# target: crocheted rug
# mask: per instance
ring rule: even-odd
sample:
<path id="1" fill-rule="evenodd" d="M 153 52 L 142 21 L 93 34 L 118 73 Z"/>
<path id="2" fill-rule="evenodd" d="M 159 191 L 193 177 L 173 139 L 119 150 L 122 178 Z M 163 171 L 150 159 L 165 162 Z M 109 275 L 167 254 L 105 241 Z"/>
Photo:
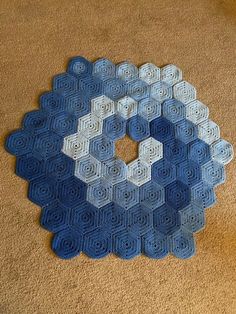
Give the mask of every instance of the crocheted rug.
<path id="1" fill-rule="evenodd" d="M 170 253 L 179 258 L 188 258 L 195 254 L 195 244 L 193 234 L 203 228 L 205 223 L 204 216 L 205 210 L 215 203 L 216 198 L 214 188 L 225 181 L 225 166 L 233 157 L 232 145 L 221 138 L 218 125 L 209 119 L 209 111 L 206 105 L 197 100 L 195 87 L 182 79 L 182 71 L 174 65 L 168 65 L 160 68 L 151 63 L 147 63 L 138 68 L 130 62 L 124 62 L 117 65 L 106 59 L 100 59 L 93 63 L 82 57 L 77 57 L 70 60 L 67 71 L 54 77 L 52 90 L 40 96 L 40 109 L 26 114 L 23 120 L 22 128 L 10 134 L 6 141 L 6 149 L 17 157 L 16 174 L 29 182 L 28 198 L 42 208 L 41 221 L 42 227 L 53 233 L 52 249 L 61 258 L 72 258 L 82 251 L 92 258 L 101 258 L 112 252 L 122 258 L 129 259 L 142 253 L 152 258 L 162 258 Z M 123 139 L 126 135 L 134 142 L 138 143 L 137 157 L 127 163 L 118 156 L 115 144 Z"/>

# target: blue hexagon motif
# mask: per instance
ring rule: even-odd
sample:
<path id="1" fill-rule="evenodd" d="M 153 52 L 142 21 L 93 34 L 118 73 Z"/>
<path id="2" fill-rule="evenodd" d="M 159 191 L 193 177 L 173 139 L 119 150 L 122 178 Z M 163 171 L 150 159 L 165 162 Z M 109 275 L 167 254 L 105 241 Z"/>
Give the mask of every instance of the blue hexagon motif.
<path id="1" fill-rule="evenodd" d="M 29 199 L 33 201 L 35 203 L 40 206 L 44 206 L 51 202 L 56 200 L 58 197 L 58 185 L 53 178 L 43 175 L 43 176 L 36 178 L 30 182 L 28 193 L 28 195 Z"/>
<path id="2" fill-rule="evenodd" d="M 196 125 L 195 125 L 191 122 L 187 120 L 182 120 L 178 122 L 177 122 L 175 126 L 175 128 L 176 138 L 187 144 L 188 143 L 197 139 L 198 130 Z"/>
<path id="3" fill-rule="evenodd" d="M 67 72 L 74 76 L 78 78 L 84 76 L 90 76 L 93 70 L 93 63 L 87 60 L 83 57 L 79 56 L 80 57 L 75 57 L 70 60 L 67 68 Z"/>
<path id="4" fill-rule="evenodd" d="M 22 122 L 23 128 L 26 130 L 28 130 L 34 133 L 38 133 L 43 132 L 49 130 L 51 118 L 47 113 L 39 110 L 37 110 L 30 112 L 25 114 L 25 115 Z"/>
<path id="5" fill-rule="evenodd" d="M 127 85 L 121 80 L 116 78 L 112 78 L 105 81 L 104 86 L 104 94 L 106 95 L 113 100 L 117 100 L 117 99 L 121 98 L 126 95 L 127 87 Z"/>
<path id="6" fill-rule="evenodd" d="M 153 210 L 159 207 L 165 203 L 165 192 L 164 187 L 161 186 L 157 184 L 157 183 L 153 181 L 149 181 L 149 182 L 141 186 L 140 191 L 140 203 L 142 204 L 151 210 Z"/>
<path id="7" fill-rule="evenodd" d="M 104 227 L 105 227 L 113 233 L 113 232 L 117 232 L 127 228 L 127 218 L 128 220 L 127 210 L 113 202 L 105 206 L 100 209 L 99 214 L 99 226 Z"/>
<path id="8" fill-rule="evenodd" d="M 106 229 L 101 228 L 97 228 L 89 232 L 84 235 L 83 250 L 83 252 L 87 255 L 92 258 L 100 258 L 104 257 L 109 254 L 112 250 L 112 234 Z"/>
<path id="9" fill-rule="evenodd" d="M 102 169 L 103 177 L 109 182 L 113 185 L 125 180 L 127 177 L 127 168 L 125 162 L 120 159 L 115 158 L 107 161 L 102 164 Z"/>
<path id="10" fill-rule="evenodd" d="M 92 98 L 94 98 L 104 94 L 103 89 L 104 91 L 104 85 L 102 81 L 98 78 L 91 76 L 83 76 L 79 81 L 79 89 L 89 97 Z"/>
<path id="11" fill-rule="evenodd" d="M 151 230 L 142 237 L 142 249 L 144 254 L 151 258 L 153 258 L 158 259 L 163 258 L 168 255 L 169 251 L 169 247 L 168 236 L 160 232 L 154 231 L 156 230 Z"/>
<path id="12" fill-rule="evenodd" d="M 69 229 L 64 229 L 55 234 L 55 235 L 52 242 L 52 250 L 60 257 L 64 259 L 68 259 L 76 256 L 80 253 L 82 246 L 83 241 L 82 240 L 82 236 L 77 232 L 72 229 L 68 228 Z"/>
<path id="13" fill-rule="evenodd" d="M 126 230 L 125 229 L 113 234 L 113 252 L 119 256 L 125 259 L 130 259 L 136 256 L 138 256 L 141 252 L 141 239 L 135 235 L 134 235 L 130 233 Z"/>
<path id="14" fill-rule="evenodd" d="M 198 99 L 195 87 L 183 80 L 182 71 L 177 66 L 170 64 L 160 68 L 149 62 L 138 67 L 127 60 L 116 65 L 104 57 L 92 62 L 80 56 L 70 59 L 66 72 L 56 75 L 52 82 L 52 90 L 41 95 L 39 100 L 40 108 L 25 114 L 22 123 L 22 129 L 14 131 L 7 137 L 5 144 L 6 150 L 17 157 L 15 173 L 29 182 L 28 198 L 42 208 L 40 222 L 42 227 L 53 233 L 52 249 L 59 258 L 69 259 L 83 252 L 92 258 L 102 258 L 112 252 L 124 259 L 134 258 L 142 253 L 151 258 L 160 259 L 170 254 L 183 259 L 191 257 L 195 252 L 194 233 L 205 227 L 205 209 L 212 206 L 216 201 L 215 187 L 225 181 L 225 167 L 233 157 L 233 146 L 220 137 L 220 127 L 209 118 L 209 108 Z M 138 143 L 138 156 L 127 164 L 116 155 L 114 143 L 126 135 Z"/>
<path id="15" fill-rule="evenodd" d="M 179 258 L 184 259 L 189 258 L 194 255 L 195 251 L 195 242 L 193 237 L 193 233 L 184 230 L 184 228 L 180 229 L 173 234 L 170 238 L 170 252 L 175 256 Z"/>
<path id="16" fill-rule="evenodd" d="M 203 181 L 212 186 L 216 186 L 220 184 L 224 183 L 225 179 L 225 170 L 223 165 L 213 160 L 211 160 L 202 166 L 202 175 Z"/>
<path id="17" fill-rule="evenodd" d="M 45 171 L 48 176 L 53 177 L 58 181 L 64 180 L 65 179 L 73 175 L 74 174 L 75 164 L 72 159 L 66 156 L 66 155 L 59 154 L 55 156 L 48 159 L 46 164 Z"/>
<path id="18" fill-rule="evenodd" d="M 126 132 L 126 119 L 125 119 L 118 114 L 115 114 L 107 118 L 103 121 L 103 131 L 105 135 L 113 140 L 116 140 L 121 138 L 125 136 Z"/>
<path id="19" fill-rule="evenodd" d="M 80 204 L 70 210 L 71 211 L 70 222 L 70 226 L 71 226 L 76 230 L 82 234 L 89 232 L 95 229 L 98 225 L 99 213 L 97 208 L 91 204 L 85 201 L 84 202 L 80 202 Z"/>
<path id="20" fill-rule="evenodd" d="M 139 101 L 149 96 L 149 88 L 148 84 L 143 81 L 139 79 L 137 79 L 128 83 L 128 94 L 134 99 L 138 101 Z"/>
<path id="21" fill-rule="evenodd" d="M 149 137 L 150 133 L 149 124 L 145 119 L 138 115 L 136 115 L 128 120 L 127 127 L 127 132 L 128 134 L 133 140 L 138 142 L 145 139 L 145 138 Z"/>
<path id="22" fill-rule="evenodd" d="M 146 233 L 150 230 L 152 229 L 152 215 L 150 211 L 142 205 L 135 205 L 135 206 L 131 208 L 127 211 L 128 221 L 127 219 L 128 225 L 128 230 L 129 230 L 131 234 L 135 234 L 137 236 L 141 236 Z"/>
<path id="23" fill-rule="evenodd" d="M 129 81 L 131 81 L 137 78 L 138 76 L 138 68 L 133 64 L 129 62 L 122 62 L 116 66 L 116 71 L 117 77 L 128 82 Z"/>
<path id="24" fill-rule="evenodd" d="M 201 178 L 201 169 L 197 162 L 191 161 L 186 161 L 182 162 L 177 165 L 177 179 L 190 186 L 192 186 L 200 182 Z"/>
<path id="25" fill-rule="evenodd" d="M 141 100 L 138 105 L 138 114 L 150 122 L 151 121 L 160 116 L 161 116 L 161 103 L 156 100 L 153 99 L 148 97 Z"/>
<path id="26" fill-rule="evenodd" d="M 56 113 L 63 112 L 65 107 L 66 99 L 66 98 L 61 95 L 61 94 L 53 92 L 48 92 L 46 93 L 45 93 L 41 96 L 39 101 L 41 106 L 41 109 L 47 113 L 47 115 L 52 116 L 56 115 L 54 114 Z"/>
<path id="27" fill-rule="evenodd" d="M 55 133 L 59 135 L 65 137 L 63 136 L 69 135 L 75 132 L 76 132 L 77 126 L 77 120 L 76 116 L 73 115 L 65 112 L 60 112 L 62 113 L 59 113 L 53 117 L 52 116 L 51 128 Z"/>
<path id="28" fill-rule="evenodd" d="M 207 208 L 212 206 L 216 201 L 216 196 L 213 187 L 202 181 L 191 187 L 191 203 L 194 204 L 195 204 L 200 207 Z"/>
<path id="29" fill-rule="evenodd" d="M 90 149 L 90 154 L 96 158 L 96 159 L 101 161 L 105 161 L 114 157 L 115 149 L 114 142 L 110 139 L 104 135 L 101 135 L 91 139 L 90 144 L 89 151 Z"/>
<path id="30" fill-rule="evenodd" d="M 21 156 L 17 159 L 16 166 L 16 174 L 24 179 L 28 180 L 32 180 L 38 177 L 39 177 L 45 173 L 45 161 L 43 160 L 38 159 L 32 156 Z"/>
<path id="31" fill-rule="evenodd" d="M 70 215 L 71 213 L 69 209 L 61 204 L 57 201 L 50 203 L 44 207 L 42 209 L 40 221 L 42 227 L 52 232 L 58 232 L 69 227 L 70 223 Z"/>
<path id="32" fill-rule="evenodd" d="M 56 155 L 59 154 L 62 147 L 62 140 L 60 136 L 52 132 L 46 131 L 48 132 L 41 133 L 36 135 L 35 140 L 34 149 L 34 153 L 45 159 L 47 159 Z"/>
<path id="33" fill-rule="evenodd" d="M 91 155 L 87 155 L 83 157 L 82 157 L 76 161 L 75 170 L 74 175 L 86 183 L 92 182 L 93 181 L 101 177 L 101 162 L 100 162 L 92 156 Z"/>
<path id="34" fill-rule="evenodd" d="M 82 94 L 78 95 L 78 93 L 75 93 L 68 95 L 65 100 L 64 106 L 63 107 L 66 112 L 74 116 L 76 116 L 77 119 L 84 116 L 85 115 L 89 114 L 91 110 L 90 98 L 85 94 Z"/>
<path id="35" fill-rule="evenodd" d="M 171 207 L 166 204 L 165 204 L 159 208 L 155 209 L 153 213 L 153 225 L 156 230 L 165 235 L 169 235 L 173 233 L 177 230 L 178 230 L 180 225 L 181 225 L 180 215 L 178 211 Z"/>
<path id="36" fill-rule="evenodd" d="M 200 230 L 204 227 L 205 223 L 205 217 L 204 208 L 196 206 L 195 204 L 190 204 L 192 205 L 189 205 L 181 211 L 180 210 L 181 224 L 183 227 L 191 232 L 196 232 Z"/>
<path id="37" fill-rule="evenodd" d="M 179 140 L 175 139 L 171 140 L 165 144 L 164 145 L 164 158 L 173 164 L 176 165 L 181 162 L 185 161 L 188 157 L 188 147 L 184 143 Z"/>
<path id="38" fill-rule="evenodd" d="M 87 201 L 99 208 L 104 206 L 108 204 L 112 201 L 112 195 L 113 191 L 112 186 L 110 183 L 103 179 L 98 179 L 94 181 L 90 183 L 89 182 L 87 193 Z"/>
<path id="39" fill-rule="evenodd" d="M 78 90 L 79 84 L 78 79 L 68 73 L 63 73 L 58 75 L 53 78 L 53 90 L 57 91 L 60 94 L 66 95 Z"/>
<path id="40" fill-rule="evenodd" d="M 196 139 L 195 141 L 189 143 L 188 152 L 189 150 L 189 159 L 190 159 L 202 165 L 211 159 L 211 157 L 210 146 L 201 140 L 200 139 Z"/>
<path id="41" fill-rule="evenodd" d="M 137 186 L 130 182 L 126 180 L 119 183 L 114 186 L 113 197 L 114 202 L 120 206 L 126 209 L 128 209 L 135 205 L 139 203 L 139 190 Z"/>
<path id="42" fill-rule="evenodd" d="M 70 177 L 64 180 L 59 183 L 58 192 L 59 190 L 58 197 L 60 201 L 60 202 L 66 206 L 70 207 L 74 207 L 78 205 L 83 201 L 85 200 L 86 196 L 87 187 L 85 183 L 73 176 Z"/>
<path id="43" fill-rule="evenodd" d="M 170 162 L 165 159 L 161 159 L 153 164 L 152 166 L 151 175 L 152 180 L 164 187 L 165 186 L 174 181 L 175 181 L 176 177 L 176 166 Z"/>
<path id="44" fill-rule="evenodd" d="M 153 98 L 161 102 L 165 101 L 163 100 L 171 99 L 172 97 L 172 90 L 171 85 L 170 85 L 163 81 L 159 81 L 151 85 L 150 93 L 152 98 Z"/>
<path id="45" fill-rule="evenodd" d="M 166 100 L 163 104 L 162 111 L 163 109 L 163 116 L 168 120 L 174 123 L 175 123 L 185 118 L 186 114 L 186 112 L 185 105 L 179 101 L 178 101 L 175 99 L 168 99 L 170 100 Z"/>
<path id="46" fill-rule="evenodd" d="M 14 156 L 19 156 L 27 154 L 31 152 L 32 152 L 34 143 L 35 141 L 35 137 L 29 132 L 22 130 L 19 130 L 12 132 L 10 136 L 7 138 L 5 146 L 9 153 L 16 155 Z"/>
<path id="47" fill-rule="evenodd" d="M 191 200 L 190 189 L 188 186 L 180 181 L 174 181 L 165 187 L 165 199 L 167 204 L 177 210 L 179 210 L 183 208 L 189 204 Z"/>
<path id="48" fill-rule="evenodd" d="M 169 121 L 163 117 L 161 116 L 151 121 L 150 126 L 150 133 L 151 137 L 153 137 L 157 140 L 164 143 L 164 142 L 168 142 L 172 139 L 174 138 L 174 125 Z"/>

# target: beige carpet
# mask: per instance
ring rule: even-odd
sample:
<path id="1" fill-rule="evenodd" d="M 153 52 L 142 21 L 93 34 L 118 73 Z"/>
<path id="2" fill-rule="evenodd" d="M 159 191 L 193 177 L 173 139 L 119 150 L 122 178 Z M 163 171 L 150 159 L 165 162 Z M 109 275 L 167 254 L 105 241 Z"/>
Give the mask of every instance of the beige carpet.
<path id="1" fill-rule="evenodd" d="M 236 53 L 236 2 L 219 0 L 168 0 L 118 1 L 32 0 L 0 0 L 0 31 L 1 91 L 0 120 L 1 136 L 0 169 L 1 173 L 0 266 L 0 314 L 26 314 L 77 313 L 82 314 L 125 313 L 144 314 L 155 313 L 236 313 L 236 199 L 234 162 L 227 166 L 227 183 L 217 189 L 218 204 L 207 212 L 207 228 L 196 236 L 198 254 L 194 258 L 184 261 L 171 257 L 158 261 L 142 257 L 128 262 L 113 256 L 97 261 L 81 256 L 69 261 L 59 260 L 50 249 L 50 234 L 39 226 L 39 208 L 27 199 L 27 184 L 14 174 L 15 158 L 5 152 L 3 148 L 4 139 L 8 132 L 19 127 L 24 113 L 38 108 L 37 99 L 39 94 L 49 89 L 52 75 L 63 72 L 69 56 L 83 55 L 91 60 L 105 56 L 116 62 L 128 59 L 139 65 L 148 61 L 161 66 L 168 63 L 176 63 L 184 72 L 184 78 L 197 87 L 199 99 L 209 106 L 211 118 L 221 126 L 221 136 L 234 144 L 236 135 Z"/>

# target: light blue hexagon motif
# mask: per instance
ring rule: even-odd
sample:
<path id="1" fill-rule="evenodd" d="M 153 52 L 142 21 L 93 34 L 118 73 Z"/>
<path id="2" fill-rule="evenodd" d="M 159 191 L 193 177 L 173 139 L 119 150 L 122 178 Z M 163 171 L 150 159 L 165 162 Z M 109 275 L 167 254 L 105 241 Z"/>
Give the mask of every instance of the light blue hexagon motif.
<path id="1" fill-rule="evenodd" d="M 22 128 L 11 133 L 5 143 L 6 149 L 17 158 L 16 167 L 16 174 L 29 182 L 28 198 L 42 208 L 41 226 L 54 234 L 52 242 L 52 250 L 61 258 L 68 259 L 76 256 L 83 252 L 92 258 L 101 258 L 113 253 L 124 259 L 134 258 L 142 253 L 151 258 L 161 259 L 170 254 L 183 259 L 191 257 L 195 252 L 194 233 L 200 231 L 205 226 L 205 210 L 216 202 L 215 188 L 226 181 L 225 166 L 233 157 L 233 146 L 221 137 L 219 126 L 209 118 L 209 108 L 198 99 L 195 87 L 183 79 L 183 72 L 175 65 L 171 64 L 159 67 L 152 63 L 146 63 L 138 67 L 129 61 L 122 62 L 116 65 L 105 57 L 92 62 L 82 57 L 75 57 L 69 61 L 67 72 L 54 76 L 52 90 L 40 96 L 40 109 L 27 113 L 23 119 Z M 127 163 L 116 155 L 115 143 L 127 135 L 138 144 L 137 158 Z"/>

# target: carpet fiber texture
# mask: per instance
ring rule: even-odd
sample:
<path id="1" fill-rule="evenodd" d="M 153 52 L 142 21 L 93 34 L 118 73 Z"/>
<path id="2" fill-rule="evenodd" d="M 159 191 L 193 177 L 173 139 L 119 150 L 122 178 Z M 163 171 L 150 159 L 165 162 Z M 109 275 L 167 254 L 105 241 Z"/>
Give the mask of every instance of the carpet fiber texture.
<path id="1" fill-rule="evenodd" d="M 27 183 L 14 174 L 15 159 L 3 149 L 5 138 L 10 131 L 19 128 L 24 113 L 38 108 L 38 96 L 51 88 L 50 77 L 64 71 L 68 59 L 80 54 L 93 61 L 104 56 L 116 63 L 129 59 L 138 65 L 148 61 L 160 66 L 170 63 L 176 64 L 183 70 L 185 79 L 197 88 L 199 99 L 209 107 L 211 117 L 221 128 L 221 137 L 234 144 L 236 135 L 235 116 L 236 65 L 235 60 L 236 38 L 236 5 L 233 0 L 225 1 L 212 0 L 188 1 L 117 1 L 34 1 L 3 1 L 0 5 L 0 18 L 1 102 L 0 117 L 1 139 L 0 163 L 1 175 L 0 197 L 1 215 L 0 226 L 1 236 L 0 247 L 1 251 L 0 296 L 0 313 L 6 314 L 29 313 L 200 313 L 236 313 L 236 279 L 235 275 L 236 243 L 236 207 L 234 167 L 235 161 L 226 166 L 227 182 L 216 189 L 218 204 L 207 210 L 205 230 L 196 235 L 197 249 L 196 256 L 189 260 L 179 260 L 171 256 L 163 260 L 152 260 L 142 256 L 130 261 L 125 261 L 111 255 L 101 260 L 92 260 L 82 254 L 78 258 L 68 261 L 58 259 L 50 249 L 51 234 L 39 227 L 40 208 L 27 199 Z M 119 150 L 119 156 L 124 159 L 130 149 L 130 155 L 135 154 L 133 145 L 124 145 L 126 150 Z"/>

